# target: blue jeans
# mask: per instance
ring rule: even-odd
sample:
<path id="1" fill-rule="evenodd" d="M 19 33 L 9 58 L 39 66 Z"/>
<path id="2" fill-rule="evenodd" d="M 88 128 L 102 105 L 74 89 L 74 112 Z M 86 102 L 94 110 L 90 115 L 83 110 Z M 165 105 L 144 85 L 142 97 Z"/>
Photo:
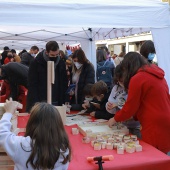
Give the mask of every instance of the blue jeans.
<path id="1" fill-rule="evenodd" d="M 170 151 L 166 154 L 169 156 L 170 156 Z"/>

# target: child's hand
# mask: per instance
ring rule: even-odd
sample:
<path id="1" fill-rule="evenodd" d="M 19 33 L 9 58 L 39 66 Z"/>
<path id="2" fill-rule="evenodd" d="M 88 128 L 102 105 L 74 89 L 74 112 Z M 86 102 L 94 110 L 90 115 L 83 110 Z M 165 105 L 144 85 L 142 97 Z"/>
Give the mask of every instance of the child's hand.
<path id="1" fill-rule="evenodd" d="M 5 105 L 4 103 L 4 108 L 6 112 L 14 114 L 17 109 L 18 105 L 18 102 L 14 101 L 13 102 L 11 97 L 8 101 L 7 99 Z"/>
<path id="2" fill-rule="evenodd" d="M 84 103 L 82 105 L 83 108 L 85 109 L 89 108 L 89 101 L 84 100 Z"/>
<path id="3" fill-rule="evenodd" d="M 116 107 L 118 106 L 114 103 L 107 102 L 106 107 L 107 110 L 111 110 L 115 107 Z"/>
<path id="4" fill-rule="evenodd" d="M 94 117 L 95 116 L 95 112 L 94 111 L 89 114 Z"/>
<path id="5" fill-rule="evenodd" d="M 87 105 L 85 104 L 86 103 L 82 104 L 82 107 L 85 109 L 87 109 Z"/>
<path id="6" fill-rule="evenodd" d="M 110 128 L 116 123 L 116 122 L 114 118 L 114 117 L 110 119 L 109 118 L 108 125 Z"/>

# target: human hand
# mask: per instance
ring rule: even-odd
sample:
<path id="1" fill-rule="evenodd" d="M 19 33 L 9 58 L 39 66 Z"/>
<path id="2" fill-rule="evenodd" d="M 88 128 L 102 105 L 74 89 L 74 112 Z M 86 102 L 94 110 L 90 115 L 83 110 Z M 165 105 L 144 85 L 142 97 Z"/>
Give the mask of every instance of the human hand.
<path id="1" fill-rule="evenodd" d="M 115 107 L 116 107 L 118 106 L 114 103 L 107 102 L 106 107 L 107 110 L 111 110 Z"/>
<path id="2" fill-rule="evenodd" d="M 70 94 L 70 96 L 73 96 L 75 94 L 73 89 L 72 91 L 71 89 Z"/>
<path id="3" fill-rule="evenodd" d="M 86 108 L 86 104 L 84 104 L 86 103 L 82 104 L 82 106 L 85 110 Z"/>
<path id="4" fill-rule="evenodd" d="M 116 123 L 115 118 L 114 120 L 114 116 L 113 118 L 109 119 L 108 123 L 107 123 L 110 128 Z"/>
<path id="5" fill-rule="evenodd" d="M 95 112 L 94 111 L 89 114 L 94 117 L 95 116 Z"/>
<path id="6" fill-rule="evenodd" d="M 89 102 L 85 101 L 84 102 L 82 105 L 83 108 L 86 109 L 89 107 Z"/>
<path id="7" fill-rule="evenodd" d="M 18 107 L 19 103 L 15 101 L 14 100 L 13 102 L 11 97 L 8 101 L 7 99 L 5 105 L 4 103 L 4 108 L 6 112 L 13 114 L 14 114 Z"/>

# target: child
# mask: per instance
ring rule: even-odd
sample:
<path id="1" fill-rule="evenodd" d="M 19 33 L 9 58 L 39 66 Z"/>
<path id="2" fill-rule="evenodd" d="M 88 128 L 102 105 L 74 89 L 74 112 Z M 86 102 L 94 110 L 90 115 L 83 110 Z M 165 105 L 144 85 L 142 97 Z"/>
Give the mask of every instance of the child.
<path id="1" fill-rule="evenodd" d="M 20 136 L 17 136 L 10 131 L 11 127 L 11 123 L 10 121 L 17 108 L 18 102 L 14 101 L 7 101 L 4 107 L 6 111 L 0 121 L 0 146 L 2 146 L 6 152 L 11 158 L 15 164 L 15 170 L 23 170 L 27 169 L 31 170 L 36 169 L 51 169 L 56 170 L 60 169 L 65 170 L 67 169 L 70 161 L 71 151 L 68 138 L 63 126 L 62 120 L 58 111 L 55 107 L 49 104 L 45 103 L 39 103 L 35 104 L 31 110 L 29 119 L 26 128 L 26 132 L 24 137 Z"/>
<path id="2" fill-rule="evenodd" d="M 110 95 L 107 103 L 106 104 L 106 110 L 110 113 L 115 115 L 118 110 L 122 109 L 122 108 L 125 103 L 127 99 L 127 93 L 125 92 L 122 80 L 122 78 L 123 74 L 122 69 L 120 64 L 116 66 L 114 74 L 114 80 L 116 84 L 113 88 Z M 132 118 L 125 122 L 124 121 L 124 126 L 125 124 L 128 128 L 130 133 L 138 136 L 138 138 L 141 138 L 140 129 L 140 123 Z"/>
<path id="3" fill-rule="evenodd" d="M 93 110 L 90 114 L 90 115 L 96 117 L 94 118 L 103 119 L 109 120 L 112 117 L 114 116 L 108 112 L 107 111 L 105 107 L 106 104 L 108 100 L 108 98 L 110 94 L 109 92 L 108 94 L 108 90 L 107 85 L 104 81 L 99 81 L 95 83 L 92 87 L 91 92 L 93 96 L 96 100 L 95 104 L 94 102 L 90 102 L 91 104 L 92 109 L 91 107 L 92 111 Z"/>
<path id="4" fill-rule="evenodd" d="M 85 112 L 90 112 L 88 111 L 90 107 L 90 103 L 93 99 L 91 91 L 93 84 L 90 84 L 90 83 L 86 85 L 83 90 L 83 94 L 85 97 L 84 104 L 83 102 L 82 107 L 86 110 L 88 110 Z"/>
<path id="5" fill-rule="evenodd" d="M 79 110 L 77 109 L 82 110 L 83 110 L 83 109 L 88 111 L 85 112 L 89 113 L 88 108 L 89 110 L 90 105 L 89 102 L 93 100 L 92 94 L 91 93 L 91 89 L 93 85 L 94 84 L 89 83 L 84 87 L 83 92 L 83 97 L 84 101 L 83 104 L 72 104 L 71 106 L 71 110 Z"/>

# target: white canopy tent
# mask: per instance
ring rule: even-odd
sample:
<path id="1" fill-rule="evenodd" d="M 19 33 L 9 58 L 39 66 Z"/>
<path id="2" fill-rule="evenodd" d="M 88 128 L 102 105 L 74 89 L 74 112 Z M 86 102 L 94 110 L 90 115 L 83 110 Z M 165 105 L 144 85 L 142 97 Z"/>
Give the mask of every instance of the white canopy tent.
<path id="1" fill-rule="evenodd" d="M 47 0 L 49 1 L 41 0 L 0 0 L 0 50 L 5 46 L 16 49 L 21 49 L 25 48 L 29 49 L 32 45 L 36 45 L 43 49 L 47 41 L 51 40 L 55 40 L 62 45 L 67 45 L 67 44 L 80 42 L 82 47 L 90 61 L 94 64 L 96 63 L 95 50 L 95 40 L 105 39 L 119 37 L 147 31 L 152 31 L 154 43 L 156 48 L 159 66 L 164 69 L 169 86 L 170 84 L 170 80 L 168 64 L 170 63 L 170 36 L 169 7 L 168 3 L 163 3 L 159 0 L 108 0 L 80 0 L 82 1 L 74 0 Z"/>

